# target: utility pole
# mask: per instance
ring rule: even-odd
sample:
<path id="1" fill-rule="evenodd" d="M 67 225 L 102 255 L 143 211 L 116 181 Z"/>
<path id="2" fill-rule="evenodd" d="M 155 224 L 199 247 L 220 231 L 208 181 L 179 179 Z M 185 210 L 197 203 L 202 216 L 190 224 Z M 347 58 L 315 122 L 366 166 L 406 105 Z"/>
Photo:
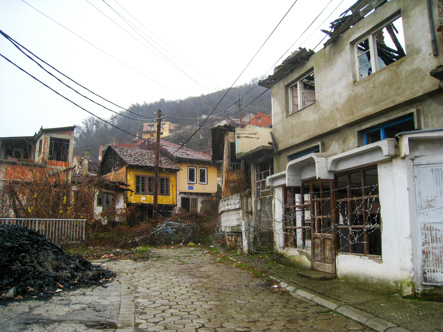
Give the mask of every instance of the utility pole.
<path id="1" fill-rule="evenodd" d="M 160 160 L 159 156 L 160 150 L 160 144 L 161 122 L 161 110 L 158 110 L 157 115 L 158 115 L 157 122 L 157 135 L 156 139 L 155 160 L 155 165 L 154 186 L 154 192 L 153 213 L 153 217 L 154 219 L 157 213 L 158 194 L 159 188 L 159 168 Z"/>
<path id="2" fill-rule="evenodd" d="M 242 115 L 241 102 L 240 95 L 238 95 L 238 102 L 239 116 L 239 120 L 240 128 L 242 128 Z"/>

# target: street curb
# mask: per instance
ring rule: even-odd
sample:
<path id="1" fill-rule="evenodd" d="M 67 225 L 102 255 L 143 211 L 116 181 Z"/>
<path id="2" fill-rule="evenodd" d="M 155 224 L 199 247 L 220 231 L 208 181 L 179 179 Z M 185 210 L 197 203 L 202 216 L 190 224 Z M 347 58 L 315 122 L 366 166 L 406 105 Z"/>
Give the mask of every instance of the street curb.
<path id="1" fill-rule="evenodd" d="M 376 331 L 382 332 L 386 331 L 393 332 L 407 332 L 408 330 L 393 323 L 346 304 L 340 302 L 323 295 L 321 296 L 307 290 L 291 286 L 275 277 L 269 276 L 278 282 L 281 287 L 286 290 L 293 296 L 297 296 L 316 303 L 322 306 L 341 314 L 366 326 Z"/>

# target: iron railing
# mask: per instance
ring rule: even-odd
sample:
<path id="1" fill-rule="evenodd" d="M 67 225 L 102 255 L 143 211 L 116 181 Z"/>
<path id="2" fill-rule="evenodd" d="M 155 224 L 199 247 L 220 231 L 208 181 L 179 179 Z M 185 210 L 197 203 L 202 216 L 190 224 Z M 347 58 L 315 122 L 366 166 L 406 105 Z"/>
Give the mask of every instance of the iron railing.
<path id="1" fill-rule="evenodd" d="M 45 236 L 50 241 L 57 244 L 68 243 L 76 243 L 83 242 L 85 238 L 85 231 L 86 219 L 51 219 L 29 218 L 0 218 L 0 224 L 18 225 L 23 226 L 36 231 Z"/>

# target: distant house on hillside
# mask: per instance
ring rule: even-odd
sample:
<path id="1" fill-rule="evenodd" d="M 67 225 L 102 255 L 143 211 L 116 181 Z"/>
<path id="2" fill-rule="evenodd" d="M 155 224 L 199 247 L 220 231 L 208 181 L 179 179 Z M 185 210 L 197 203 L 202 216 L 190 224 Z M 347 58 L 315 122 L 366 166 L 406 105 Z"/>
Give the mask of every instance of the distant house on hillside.
<path id="1" fill-rule="evenodd" d="M 152 137 L 156 138 L 157 129 L 157 125 L 156 121 L 151 123 L 144 123 L 143 126 L 143 133 L 142 135 L 143 139 L 148 139 Z M 169 136 L 171 133 L 171 131 L 175 129 L 175 125 L 170 122 L 161 122 L 161 129 L 160 136 L 161 138 Z"/>

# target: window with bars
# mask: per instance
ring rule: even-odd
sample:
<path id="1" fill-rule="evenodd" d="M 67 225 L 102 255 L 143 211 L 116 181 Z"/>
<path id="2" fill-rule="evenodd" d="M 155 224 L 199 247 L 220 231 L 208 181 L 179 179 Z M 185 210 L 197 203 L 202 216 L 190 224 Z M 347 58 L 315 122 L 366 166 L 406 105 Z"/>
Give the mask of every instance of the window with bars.
<path id="1" fill-rule="evenodd" d="M 285 247 L 304 248 L 311 248 L 311 239 L 312 231 L 316 234 L 331 234 L 335 240 L 335 251 L 344 253 L 380 256 L 382 251 L 381 242 L 381 221 L 377 166 L 366 168 L 338 174 L 332 183 L 315 180 L 306 181 L 299 187 L 286 187 L 284 195 L 284 223 Z"/>
<path id="2" fill-rule="evenodd" d="M 304 249 L 305 248 L 311 248 L 311 200 L 309 184 L 305 184 L 300 187 L 287 187 L 285 190 L 285 208 L 284 221 L 285 243 L 285 247 L 292 247 Z"/>
<path id="3" fill-rule="evenodd" d="M 338 175 L 335 180 L 336 186 L 336 212 L 337 218 L 336 223 L 337 229 L 338 251 L 349 253 L 369 255 L 381 255 L 381 222 L 377 167 L 359 170 Z"/>
<path id="4" fill-rule="evenodd" d="M 271 191 L 269 187 L 267 186 L 266 182 L 266 178 L 271 175 L 273 174 L 273 162 L 271 159 L 270 161 L 264 162 L 257 164 L 256 163 L 255 181 L 256 199 L 259 199 L 271 196 Z"/>

